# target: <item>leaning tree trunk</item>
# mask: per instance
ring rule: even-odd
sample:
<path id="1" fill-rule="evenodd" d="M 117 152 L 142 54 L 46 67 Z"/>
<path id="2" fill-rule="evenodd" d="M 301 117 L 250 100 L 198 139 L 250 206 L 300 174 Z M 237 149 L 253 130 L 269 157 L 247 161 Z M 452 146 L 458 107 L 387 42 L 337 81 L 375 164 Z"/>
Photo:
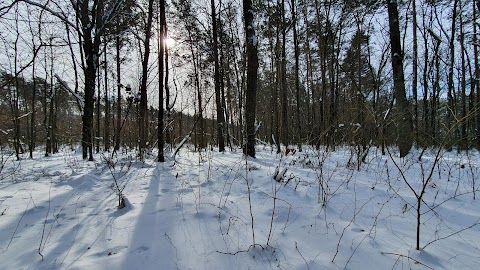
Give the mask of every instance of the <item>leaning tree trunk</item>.
<path id="1" fill-rule="evenodd" d="M 394 87 L 394 97 L 396 101 L 397 127 L 397 135 L 398 137 L 397 142 L 400 152 L 400 157 L 405 157 L 409 152 L 412 146 L 412 129 L 411 114 L 408 101 L 406 98 L 405 85 L 403 69 L 403 54 L 401 46 L 401 42 L 399 24 L 399 20 L 397 2 L 394 0 L 387 0 L 389 22 L 392 64 Z"/>

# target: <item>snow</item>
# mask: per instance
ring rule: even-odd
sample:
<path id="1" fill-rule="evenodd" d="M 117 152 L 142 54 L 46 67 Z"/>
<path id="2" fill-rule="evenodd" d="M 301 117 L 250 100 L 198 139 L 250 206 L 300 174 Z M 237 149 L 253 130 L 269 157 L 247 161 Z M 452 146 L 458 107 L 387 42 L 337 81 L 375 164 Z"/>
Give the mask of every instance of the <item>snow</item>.
<path id="1" fill-rule="evenodd" d="M 33 160 L 25 158 L 19 161 L 3 158 L 0 173 L 0 269 L 431 269 L 477 269 L 480 259 L 480 226 L 476 226 L 480 219 L 479 185 L 480 161 L 478 152 L 442 152 L 437 160 L 435 150 L 426 150 L 421 161 L 417 161 L 421 150 L 415 150 L 404 159 L 397 158 L 394 149 L 391 156 L 382 156 L 379 149 L 372 149 L 360 170 L 356 170 L 355 148 L 345 147 L 329 152 L 304 146 L 304 151 L 285 156 L 275 154 L 275 150 L 267 146 L 257 147 L 256 159 L 244 158 L 241 151 L 220 153 L 209 151 L 201 153 L 193 152 L 187 144 L 174 158 L 164 163 L 155 163 L 153 157 L 143 163 L 135 161 L 135 153 L 124 154 L 111 160 L 98 154 L 94 163 L 81 160 L 81 152 L 64 149 L 58 154 L 43 158 L 43 152 L 36 152 Z M 418 192 L 433 169 L 432 176 L 428 183 L 421 211 L 421 251 L 415 250 L 416 197 L 407 185 L 393 161 L 398 165 L 409 185 Z M 125 188 L 126 208 L 117 209 L 118 198 L 113 187 L 114 178 Z M 252 216 L 255 238 L 252 234 Z"/>

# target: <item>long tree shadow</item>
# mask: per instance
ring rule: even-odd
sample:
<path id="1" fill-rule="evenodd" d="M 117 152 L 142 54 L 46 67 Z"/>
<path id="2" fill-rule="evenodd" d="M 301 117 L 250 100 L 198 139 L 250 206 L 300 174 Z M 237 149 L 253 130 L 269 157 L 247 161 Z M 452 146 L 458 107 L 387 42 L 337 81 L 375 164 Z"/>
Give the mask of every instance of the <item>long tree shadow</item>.
<path id="1" fill-rule="evenodd" d="M 169 234 L 173 231 L 175 222 L 177 218 L 175 182 L 175 178 L 167 164 L 158 164 L 151 178 L 147 196 L 143 204 L 143 208 L 139 216 L 134 230 L 128 245 L 128 251 L 124 256 L 124 260 L 120 269 L 173 269 L 178 268 L 176 264 L 176 252 Z"/>

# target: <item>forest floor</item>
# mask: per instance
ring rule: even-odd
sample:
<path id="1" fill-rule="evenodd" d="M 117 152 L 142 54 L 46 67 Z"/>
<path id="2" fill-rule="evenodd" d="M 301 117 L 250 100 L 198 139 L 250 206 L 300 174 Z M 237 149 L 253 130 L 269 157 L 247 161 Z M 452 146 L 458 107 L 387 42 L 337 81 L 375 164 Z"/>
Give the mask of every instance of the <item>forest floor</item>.
<path id="1" fill-rule="evenodd" d="M 400 159 L 397 153 L 382 155 L 380 149 L 371 149 L 364 162 L 358 166 L 356 148 L 344 147 L 332 152 L 305 147 L 304 151 L 286 155 L 276 155 L 272 148 L 259 146 L 256 159 L 245 159 L 240 150 L 221 153 L 210 151 L 199 153 L 185 148 L 173 159 L 159 165 L 152 157 L 144 162 L 137 161 L 134 153 L 111 158 L 98 154 L 95 162 L 83 162 L 80 153 L 66 149 L 48 158 L 37 152 L 34 159 L 25 158 L 17 161 L 3 153 L 0 174 L 0 269 L 287 269 L 478 269 L 480 261 L 480 155 L 476 151 L 456 153 L 427 149 L 419 162 L 420 150 L 414 150 L 406 158 Z M 421 208 L 420 251 L 416 251 L 417 197 L 425 187 Z M 127 207 L 119 209 L 115 179 L 123 192 Z"/>

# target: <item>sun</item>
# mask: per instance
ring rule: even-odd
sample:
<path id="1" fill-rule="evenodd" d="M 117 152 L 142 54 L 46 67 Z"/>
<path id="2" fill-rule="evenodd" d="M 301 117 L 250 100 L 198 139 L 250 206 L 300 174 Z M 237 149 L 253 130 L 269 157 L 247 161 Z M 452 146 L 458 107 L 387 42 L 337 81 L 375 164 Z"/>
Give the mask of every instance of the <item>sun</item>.
<path id="1" fill-rule="evenodd" d="M 169 48 L 170 48 L 174 47 L 176 42 L 175 41 L 174 39 L 170 38 L 166 38 L 165 41 L 166 46 Z"/>

